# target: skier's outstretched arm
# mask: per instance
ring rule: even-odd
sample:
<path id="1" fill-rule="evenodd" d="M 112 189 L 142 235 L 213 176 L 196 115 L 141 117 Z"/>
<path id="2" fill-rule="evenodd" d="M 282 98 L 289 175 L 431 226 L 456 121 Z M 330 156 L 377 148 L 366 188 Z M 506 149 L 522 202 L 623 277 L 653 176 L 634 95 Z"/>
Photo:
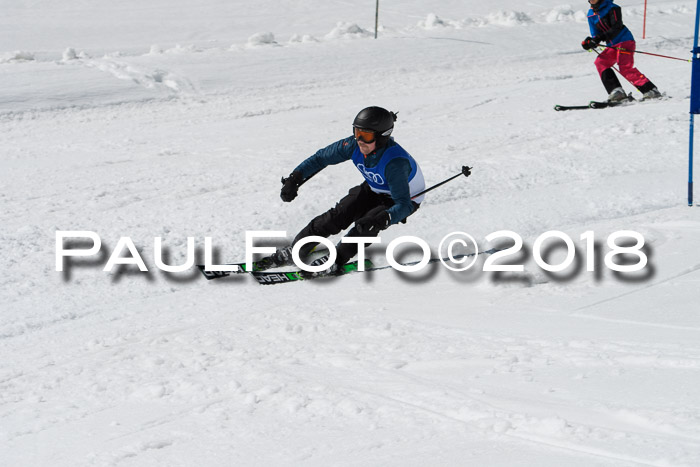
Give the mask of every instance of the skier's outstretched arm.
<path id="1" fill-rule="evenodd" d="M 298 165 L 288 177 L 282 179 L 283 186 L 280 195 L 283 201 L 289 202 L 296 198 L 298 192 L 298 188 L 309 179 L 329 165 L 334 165 L 351 159 L 354 150 L 357 144 L 353 136 L 340 140 L 326 147 L 321 149 Z"/>

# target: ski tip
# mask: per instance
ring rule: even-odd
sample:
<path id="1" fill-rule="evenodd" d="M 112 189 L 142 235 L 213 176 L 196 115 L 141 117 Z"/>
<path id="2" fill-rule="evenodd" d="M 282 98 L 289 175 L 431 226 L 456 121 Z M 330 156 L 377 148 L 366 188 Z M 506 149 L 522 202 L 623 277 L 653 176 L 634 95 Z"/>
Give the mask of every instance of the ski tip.
<path id="1" fill-rule="evenodd" d="M 654 102 L 663 101 L 671 99 L 670 95 L 669 97 L 665 92 L 659 97 L 645 98 L 643 97 L 639 99 L 638 98 L 638 102 Z"/>
<path id="2" fill-rule="evenodd" d="M 584 105 L 560 105 L 558 104 L 554 106 L 554 110 L 557 111 L 566 111 L 577 110 L 588 109 L 589 105 L 588 104 Z"/>

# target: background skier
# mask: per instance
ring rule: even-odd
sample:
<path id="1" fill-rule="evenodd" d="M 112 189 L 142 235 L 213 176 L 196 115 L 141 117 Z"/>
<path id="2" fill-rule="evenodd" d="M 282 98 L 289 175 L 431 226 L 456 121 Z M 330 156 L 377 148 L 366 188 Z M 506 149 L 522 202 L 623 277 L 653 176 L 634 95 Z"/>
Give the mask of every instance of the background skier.
<path id="1" fill-rule="evenodd" d="M 591 50 L 598 46 L 602 41 L 606 41 L 610 48 L 606 48 L 595 60 L 595 65 L 608 94 L 608 101 L 618 102 L 628 99 L 626 94 L 612 67 L 617 63 L 621 74 L 643 94 L 644 99 L 657 98 L 662 96 L 655 85 L 634 66 L 634 54 L 636 43 L 631 32 L 623 23 L 622 19 L 621 8 L 609 0 L 588 0 L 591 7 L 588 13 L 588 21 L 591 35 L 582 41 L 582 47 L 586 50 Z"/>
<path id="2" fill-rule="evenodd" d="M 299 240 L 308 236 L 327 237 L 338 233 L 355 223 L 346 236 L 373 237 L 391 225 L 403 221 L 417 209 L 424 196 L 410 198 L 425 189 L 425 182 L 420 168 L 411 155 L 390 137 L 396 120 L 396 114 L 380 107 L 368 107 L 359 112 L 353 121 L 353 135 L 319 150 L 296 167 L 288 177 L 282 179 L 281 199 L 290 203 L 297 195 L 299 187 L 314 175 L 329 165 L 351 160 L 365 179 L 363 183 L 350 189 L 348 194 L 332 208 L 315 218 L 299 232 L 290 246 L 280 249 L 274 254 L 257 262 L 257 268 L 262 269 L 292 264 L 292 247 Z M 335 274 L 339 272 L 339 266 L 349 261 L 357 252 L 357 245 L 342 243 L 337 246 L 337 259 L 326 273 Z M 308 242 L 300 251 L 300 258 L 307 257 L 316 245 Z"/>

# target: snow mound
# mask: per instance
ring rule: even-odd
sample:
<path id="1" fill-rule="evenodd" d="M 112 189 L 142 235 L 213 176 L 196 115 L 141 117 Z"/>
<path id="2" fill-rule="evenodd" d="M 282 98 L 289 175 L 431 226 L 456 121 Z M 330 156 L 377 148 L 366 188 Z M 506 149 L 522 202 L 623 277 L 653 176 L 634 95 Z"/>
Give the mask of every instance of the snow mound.
<path id="1" fill-rule="evenodd" d="M 489 24 L 505 26 L 514 26 L 532 23 L 532 19 L 526 14 L 522 12 L 515 11 L 499 10 L 486 16 Z"/>
<path id="2" fill-rule="evenodd" d="M 256 33 L 249 37 L 246 44 L 247 47 L 274 46 L 279 45 L 276 41 L 273 33 L 269 32 L 259 32 L 261 33 Z"/>
<path id="3" fill-rule="evenodd" d="M 546 23 L 569 22 L 581 22 L 586 20 L 586 13 L 580 10 L 575 11 L 570 5 L 562 5 L 552 9 L 544 15 L 544 20 Z"/>
<path id="4" fill-rule="evenodd" d="M 13 52 L 7 53 L 0 56 L 0 63 L 10 63 L 15 62 L 32 61 L 36 59 L 33 53 L 24 51 L 15 51 Z"/>
<path id="5" fill-rule="evenodd" d="M 488 21 L 484 18 L 474 17 L 458 21 L 440 18 L 434 12 L 427 15 L 426 19 L 418 22 L 417 26 L 423 29 L 430 30 L 440 28 L 450 28 L 461 29 L 464 27 L 482 27 L 487 25 Z"/>
<path id="6" fill-rule="evenodd" d="M 78 58 L 77 54 L 74 48 L 68 48 L 66 49 L 65 49 L 62 55 L 62 61 L 66 61 L 77 60 Z"/>
<path id="7" fill-rule="evenodd" d="M 450 28 L 461 29 L 465 27 L 482 27 L 490 25 L 505 26 L 514 26 L 532 23 L 534 22 L 526 13 L 515 11 L 500 10 L 489 14 L 485 17 L 473 17 L 464 19 L 460 21 L 448 20 L 438 17 L 434 12 L 427 15 L 426 19 L 418 22 L 417 26 L 422 29 L 431 30 L 441 28 Z M 555 9 L 553 14 L 547 15 L 547 19 L 551 15 L 558 21 L 558 17 L 562 15 L 566 15 L 570 10 L 572 17 L 576 14 L 567 5 L 559 9 Z M 548 20 L 546 22 L 554 22 Z"/>
<path id="8" fill-rule="evenodd" d="M 312 36 L 308 35 L 302 35 L 294 34 L 289 40 L 290 45 L 291 44 L 298 43 L 315 43 L 319 42 L 319 40 Z"/>
<path id="9" fill-rule="evenodd" d="M 351 38 L 362 38 L 366 37 L 373 36 L 373 33 L 362 28 L 358 25 L 354 23 L 339 22 L 334 29 L 325 36 L 328 39 Z"/>
<path id="10" fill-rule="evenodd" d="M 426 19 L 418 22 L 418 27 L 429 30 L 430 29 L 434 29 L 440 27 L 444 27 L 448 25 L 446 22 L 441 19 L 434 13 L 431 13 L 427 15 Z"/>
<path id="11" fill-rule="evenodd" d="M 164 53 L 164 51 L 161 46 L 160 46 L 157 44 L 152 44 L 149 51 L 148 55 L 160 55 Z"/>
<path id="12" fill-rule="evenodd" d="M 67 62 L 75 60 L 90 58 L 84 51 L 78 52 L 73 48 L 69 47 L 64 50 L 62 54 L 62 62 Z"/>
<path id="13" fill-rule="evenodd" d="M 202 50 L 191 44 L 189 45 L 183 46 L 180 44 L 176 44 L 175 46 L 165 51 L 166 54 L 178 54 L 193 53 L 202 52 Z"/>

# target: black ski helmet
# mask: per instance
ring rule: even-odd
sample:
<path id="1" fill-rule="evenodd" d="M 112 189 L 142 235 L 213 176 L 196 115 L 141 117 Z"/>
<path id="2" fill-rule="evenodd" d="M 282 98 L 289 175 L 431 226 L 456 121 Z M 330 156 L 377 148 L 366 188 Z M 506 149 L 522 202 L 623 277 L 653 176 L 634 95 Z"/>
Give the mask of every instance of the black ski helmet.
<path id="1" fill-rule="evenodd" d="M 380 107 L 372 106 L 364 109 L 359 112 L 355 118 L 353 124 L 353 128 L 375 131 L 377 138 L 377 147 L 385 146 L 389 139 L 394 127 L 394 123 L 397 119 L 397 114 Z"/>

